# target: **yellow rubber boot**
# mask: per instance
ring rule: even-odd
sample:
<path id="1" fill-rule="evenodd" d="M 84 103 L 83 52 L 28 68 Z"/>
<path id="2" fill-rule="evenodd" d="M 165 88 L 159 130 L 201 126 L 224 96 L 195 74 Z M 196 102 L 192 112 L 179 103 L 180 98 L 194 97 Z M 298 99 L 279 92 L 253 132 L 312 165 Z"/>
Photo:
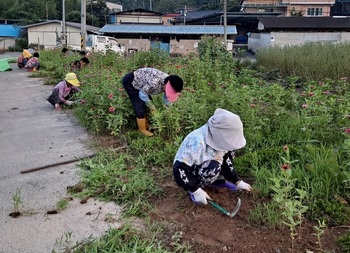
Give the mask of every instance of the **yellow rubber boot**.
<path id="1" fill-rule="evenodd" d="M 154 135 L 154 134 L 146 129 L 146 119 L 144 118 L 137 118 L 137 123 L 139 131 L 146 135 L 146 136 L 150 137 Z"/>

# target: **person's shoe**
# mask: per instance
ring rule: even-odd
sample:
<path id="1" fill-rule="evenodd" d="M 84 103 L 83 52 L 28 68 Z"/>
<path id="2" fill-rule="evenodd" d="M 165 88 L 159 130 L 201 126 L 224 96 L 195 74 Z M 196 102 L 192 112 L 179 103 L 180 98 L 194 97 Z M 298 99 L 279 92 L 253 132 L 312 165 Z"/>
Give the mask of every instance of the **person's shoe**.
<path id="1" fill-rule="evenodd" d="M 149 137 L 153 136 L 154 134 L 146 129 L 146 119 L 144 118 L 137 118 L 137 123 L 139 131 L 141 132 L 145 135 Z"/>
<path id="2" fill-rule="evenodd" d="M 231 182 L 226 181 L 223 183 L 212 184 L 209 186 L 217 189 L 225 188 L 231 191 L 235 191 L 239 190 L 235 184 L 231 183 Z"/>
<path id="3" fill-rule="evenodd" d="M 35 72 L 38 70 L 34 67 L 32 71 Z"/>

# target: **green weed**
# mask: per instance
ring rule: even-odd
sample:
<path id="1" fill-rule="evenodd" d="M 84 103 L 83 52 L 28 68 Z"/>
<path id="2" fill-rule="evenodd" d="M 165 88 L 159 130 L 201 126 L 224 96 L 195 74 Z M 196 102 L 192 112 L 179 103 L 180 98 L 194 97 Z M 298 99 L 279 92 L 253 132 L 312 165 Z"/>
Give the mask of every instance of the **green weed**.
<path id="1" fill-rule="evenodd" d="M 20 189 L 17 188 L 15 193 L 13 195 L 12 193 L 13 207 L 13 212 L 15 213 L 19 213 L 20 211 L 20 207 L 22 204 L 21 197 L 21 193 Z"/>
<path id="2" fill-rule="evenodd" d="M 104 236 L 101 239 L 88 242 L 81 246 L 75 253 L 87 253 L 110 252 L 132 252 L 155 253 L 184 252 L 189 252 L 185 246 L 184 248 L 176 246 L 170 251 L 166 249 L 162 246 L 162 242 L 151 236 L 143 232 L 135 230 L 128 226 L 123 226 L 122 228 L 117 230 L 115 229 L 109 230 L 109 232 Z"/>
<path id="3" fill-rule="evenodd" d="M 69 200 L 66 198 L 62 198 L 64 199 L 60 199 L 56 204 L 57 209 L 61 211 L 65 210 L 68 206 Z"/>
<path id="4" fill-rule="evenodd" d="M 341 249 L 343 251 L 341 252 L 349 253 L 350 251 L 350 232 L 347 232 L 347 233 L 337 238 L 337 243 Z"/>

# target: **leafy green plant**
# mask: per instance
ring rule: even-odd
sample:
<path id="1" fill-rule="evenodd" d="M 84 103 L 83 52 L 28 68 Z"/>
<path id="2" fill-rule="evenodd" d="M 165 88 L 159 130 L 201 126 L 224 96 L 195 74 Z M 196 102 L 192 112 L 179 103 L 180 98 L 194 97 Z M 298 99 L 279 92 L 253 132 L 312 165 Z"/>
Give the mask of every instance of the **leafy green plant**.
<path id="1" fill-rule="evenodd" d="M 198 45 L 198 50 L 197 50 L 201 59 L 204 60 L 210 59 L 212 60 L 223 57 L 224 55 L 228 54 L 228 53 L 223 42 L 223 38 L 217 38 L 213 36 L 203 36 L 201 40 Z"/>
<path id="2" fill-rule="evenodd" d="M 69 200 L 66 198 L 62 198 L 64 199 L 60 199 L 56 204 L 57 209 L 61 211 L 65 210 L 68 206 Z"/>
<path id="3" fill-rule="evenodd" d="M 337 243 L 341 249 L 343 251 L 341 252 L 349 253 L 350 251 L 350 231 L 341 236 L 337 238 Z"/>
<path id="4" fill-rule="evenodd" d="M 78 243 L 80 242 L 73 243 L 72 238 L 72 232 L 65 232 L 60 238 L 56 239 L 52 250 L 51 253 L 57 253 L 61 252 L 68 253 L 76 252 L 76 250 L 80 245 L 82 243 Z"/>
<path id="5" fill-rule="evenodd" d="M 13 206 L 13 213 L 19 213 L 20 211 L 20 207 L 22 204 L 21 197 L 21 193 L 20 189 L 17 188 L 14 194 L 12 194 Z"/>
<path id="6" fill-rule="evenodd" d="M 250 210 L 249 213 L 248 221 L 253 224 L 259 224 L 273 228 L 281 227 L 282 224 L 281 221 L 283 219 L 282 214 L 279 208 L 278 203 L 274 202 L 269 202 L 265 203 L 257 203 L 254 208 L 254 209 Z"/>
<path id="7" fill-rule="evenodd" d="M 277 203 L 281 210 L 282 219 L 282 223 L 288 226 L 290 230 L 290 234 L 292 239 L 292 249 L 294 249 L 294 239 L 297 234 L 296 229 L 302 222 L 303 215 L 306 211 L 308 207 L 303 205 L 303 201 L 306 195 L 306 192 L 300 189 L 297 189 L 295 186 L 296 179 L 292 177 L 292 173 L 291 164 L 295 163 L 297 160 L 291 161 L 290 159 L 290 155 L 288 146 L 284 145 L 284 149 L 286 157 L 281 157 L 284 163 L 281 167 L 281 174 L 277 175 L 278 176 L 272 178 L 273 184 L 272 189 L 274 192 L 272 201 Z"/>
<path id="8" fill-rule="evenodd" d="M 324 229 L 326 226 L 326 224 L 324 220 L 320 221 L 319 219 L 318 221 L 318 225 L 316 226 L 314 226 L 314 228 L 316 231 L 317 232 L 313 234 L 317 236 L 318 244 L 321 250 L 322 248 L 321 237 L 324 233 Z"/>

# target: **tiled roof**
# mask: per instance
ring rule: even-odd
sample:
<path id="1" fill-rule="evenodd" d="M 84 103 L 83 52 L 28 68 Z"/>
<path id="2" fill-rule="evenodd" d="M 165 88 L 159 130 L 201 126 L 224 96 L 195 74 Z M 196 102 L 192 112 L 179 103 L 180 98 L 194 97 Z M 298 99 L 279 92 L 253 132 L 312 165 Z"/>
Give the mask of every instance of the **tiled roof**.
<path id="1" fill-rule="evenodd" d="M 135 14 L 139 15 L 140 13 L 144 13 L 153 14 L 159 16 L 163 15 L 161 14 L 163 13 L 155 12 L 150 10 L 139 8 L 135 9 L 127 10 L 123 11 L 110 13 L 111 14 L 124 15 Z"/>
<path id="2" fill-rule="evenodd" d="M 154 25 L 106 25 L 100 29 L 99 32 L 104 33 L 140 34 L 172 34 L 177 35 L 181 34 L 192 35 L 224 35 L 224 27 L 222 26 L 189 25 L 176 25 L 172 26 Z M 227 34 L 237 34 L 236 26 L 227 26 Z"/>
<path id="3" fill-rule="evenodd" d="M 4 24 L 0 24 L 0 37 L 19 37 L 20 29 L 19 27 L 12 25 Z"/>
<path id="4" fill-rule="evenodd" d="M 222 12 L 222 10 L 202 10 L 198 11 L 188 11 L 186 12 L 186 16 L 184 15 L 180 15 L 175 19 L 182 20 L 185 18 L 188 20 L 197 19 L 212 15 Z"/>
<path id="5" fill-rule="evenodd" d="M 333 17 L 259 17 L 258 19 L 263 25 L 265 29 L 319 29 L 350 29 L 350 17 L 341 17 L 337 18 Z"/>

